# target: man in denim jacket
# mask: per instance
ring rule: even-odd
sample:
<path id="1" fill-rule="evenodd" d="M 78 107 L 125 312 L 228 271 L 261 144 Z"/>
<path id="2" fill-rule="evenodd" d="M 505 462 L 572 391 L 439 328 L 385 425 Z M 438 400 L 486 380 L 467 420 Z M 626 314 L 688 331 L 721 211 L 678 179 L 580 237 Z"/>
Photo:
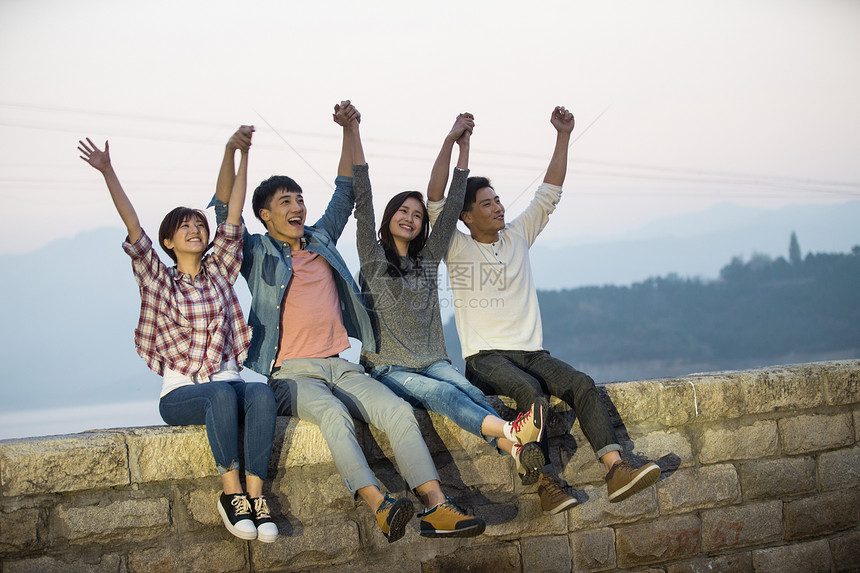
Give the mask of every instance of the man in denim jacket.
<path id="1" fill-rule="evenodd" d="M 390 543 L 402 537 L 413 510 L 412 501 L 383 495 L 357 440 L 352 416 L 383 430 L 388 436 L 402 475 L 428 509 L 421 520 L 421 535 L 433 537 L 458 537 L 479 535 L 484 529 L 484 521 L 461 512 L 441 491 L 439 477 L 415 419 L 411 406 L 377 381 L 365 375 L 362 368 L 337 356 L 349 347 L 348 335 L 360 340 L 367 350 L 376 350 L 370 320 L 360 300 L 360 291 L 335 247 L 354 206 L 351 159 L 352 131 L 358 129 L 360 114 L 347 100 L 335 106 L 334 121 L 344 128 L 344 139 L 335 192 L 323 216 L 313 226 L 305 226 L 306 211 L 300 186 L 288 176 L 272 176 L 255 189 L 252 202 L 255 215 L 268 228 L 266 235 L 252 235 L 245 231 L 243 273 L 253 296 L 248 322 L 252 329 L 252 339 L 246 366 L 268 378 L 276 396 L 279 415 L 294 415 L 318 425 L 331 451 L 334 462 L 351 494 L 361 496 L 375 512 L 378 524 Z M 226 149 L 213 201 L 219 222 L 224 217 L 234 176 L 233 149 Z"/>

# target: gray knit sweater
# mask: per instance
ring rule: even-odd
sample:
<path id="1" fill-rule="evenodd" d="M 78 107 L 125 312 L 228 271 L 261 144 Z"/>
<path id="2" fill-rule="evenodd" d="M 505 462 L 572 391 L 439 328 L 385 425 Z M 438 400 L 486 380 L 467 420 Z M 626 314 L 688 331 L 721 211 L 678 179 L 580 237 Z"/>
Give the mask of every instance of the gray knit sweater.
<path id="1" fill-rule="evenodd" d="M 437 274 L 439 265 L 448 249 L 464 200 L 468 170 L 455 169 L 445 206 L 417 260 L 402 257 L 402 267 L 406 269 L 403 277 L 391 277 L 388 273 L 388 263 L 383 249 L 378 241 L 372 202 L 371 188 L 367 165 L 354 165 L 353 170 L 356 202 L 355 213 L 357 221 L 357 247 L 361 266 L 360 283 L 376 336 L 378 353 L 362 351 L 361 362 L 368 371 L 380 366 L 393 365 L 419 369 L 441 360 L 449 361 L 446 350 L 439 307 Z"/>

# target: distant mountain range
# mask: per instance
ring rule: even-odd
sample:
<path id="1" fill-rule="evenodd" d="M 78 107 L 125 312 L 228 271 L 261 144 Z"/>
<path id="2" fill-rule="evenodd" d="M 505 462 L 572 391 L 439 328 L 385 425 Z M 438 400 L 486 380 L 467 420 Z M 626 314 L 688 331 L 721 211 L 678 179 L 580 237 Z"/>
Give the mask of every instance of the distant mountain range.
<path id="1" fill-rule="evenodd" d="M 161 382 L 138 357 L 132 344 L 140 300 L 127 257 L 120 248 L 124 233 L 120 228 L 92 230 L 54 243 L 27 255 L 0 255 L 3 295 L 0 299 L 0 357 L 4 366 L 4 395 L 0 403 L 0 412 L 47 407 L 104 404 L 152 399 L 158 395 Z M 749 257 L 754 251 L 787 258 L 790 233 L 796 231 L 804 255 L 808 252 L 847 252 L 860 243 L 860 201 L 828 206 L 812 205 L 771 211 L 722 205 L 701 213 L 672 218 L 631 233 L 627 239 L 604 244 L 564 246 L 564 241 L 539 240 L 532 250 L 532 263 L 540 290 L 570 288 L 585 285 L 626 284 L 668 274 L 714 278 L 733 256 Z M 345 236 L 340 247 L 352 269 L 358 269 L 352 237 Z M 245 309 L 250 297 L 242 278 L 236 290 Z M 452 357 L 459 356 L 459 349 L 450 347 Z M 249 371 L 247 379 L 262 379 Z M 355 360 L 355 350 L 347 356 Z"/>
<path id="2" fill-rule="evenodd" d="M 653 277 L 675 273 L 682 277 L 717 278 L 720 268 L 737 255 L 747 260 L 754 253 L 787 257 L 791 232 L 796 232 L 804 256 L 808 252 L 847 252 L 860 243 L 860 200 L 841 204 L 789 206 L 778 210 L 748 208 L 726 203 L 717 205 L 707 211 L 656 221 L 634 232 L 626 239 L 597 244 L 578 244 L 565 246 L 563 241 L 545 241 L 540 237 L 530 251 L 537 287 L 545 290 L 609 284 L 627 285 Z"/>

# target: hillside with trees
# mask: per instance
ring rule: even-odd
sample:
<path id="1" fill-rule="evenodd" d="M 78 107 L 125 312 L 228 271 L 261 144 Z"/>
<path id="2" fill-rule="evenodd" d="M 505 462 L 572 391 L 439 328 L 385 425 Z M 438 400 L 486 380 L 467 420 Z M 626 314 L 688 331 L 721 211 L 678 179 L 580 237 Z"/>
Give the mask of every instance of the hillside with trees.
<path id="1" fill-rule="evenodd" d="M 782 363 L 860 357 L 860 245 L 845 254 L 808 254 L 802 258 L 796 235 L 792 234 L 788 258 L 753 255 L 747 262 L 737 257 L 722 269 L 718 280 L 682 278 L 675 275 L 653 278 L 628 286 L 603 286 L 539 292 L 544 332 L 544 346 L 554 355 L 593 375 L 597 381 L 636 379 L 680 375 L 696 371 L 728 370 Z"/>

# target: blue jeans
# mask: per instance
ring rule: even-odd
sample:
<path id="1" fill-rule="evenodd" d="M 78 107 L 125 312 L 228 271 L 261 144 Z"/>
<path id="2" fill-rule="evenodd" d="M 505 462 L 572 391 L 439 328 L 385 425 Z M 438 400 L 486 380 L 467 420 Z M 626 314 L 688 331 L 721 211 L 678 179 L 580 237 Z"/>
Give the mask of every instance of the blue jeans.
<path id="1" fill-rule="evenodd" d="M 467 431 L 488 441 L 491 445 L 496 446 L 497 438 L 484 436 L 481 430 L 482 424 L 487 416 L 499 417 L 496 412 L 479 389 L 474 386 L 447 361 L 441 360 L 420 369 L 415 369 L 398 366 L 381 366 L 374 369 L 371 375 L 391 389 L 396 394 L 413 405 L 445 416 Z"/>
<path id="2" fill-rule="evenodd" d="M 329 447 L 334 462 L 349 491 L 353 494 L 362 487 L 379 485 L 368 464 L 357 438 L 353 417 L 379 428 L 387 435 L 402 476 L 412 489 L 427 482 L 439 479 L 434 463 L 415 419 L 412 408 L 383 385 L 364 374 L 360 366 L 335 356 L 331 358 L 297 359 L 284 360 L 279 367 L 274 369 L 268 382 L 277 397 L 279 412 L 284 415 L 292 415 L 318 425 Z"/>
<path id="3" fill-rule="evenodd" d="M 550 355 L 547 350 L 531 351 L 488 350 L 466 357 L 466 376 L 475 385 L 488 393 L 509 396 L 516 401 L 518 411 L 527 411 L 536 397 L 544 393 L 556 396 L 565 401 L 575 412 L 579 420 L 581 429 L 599 458 L 611 451 L 622 451 L 607 412 L 599 396 L 592 378 Z M 546 458 L 550 460 L 545 434 L 541 444 Z"/>
<path id="4" fill-rule="evenodd" d="M 260 383 L 247 383 L 243 381 L 213 381 L 204 383 L 184 386 L 174 389 L 160 399 L 159 409 L 162 419 L 169 425 L 205 425 L 211 449 L 220 474 L 239 468 L 239 424 L 244 420 L 244 450 L 246 474 L 265 479 L 267 475 L 276 421 L 276 406 L 273 393 L 267 385 Z"/>

